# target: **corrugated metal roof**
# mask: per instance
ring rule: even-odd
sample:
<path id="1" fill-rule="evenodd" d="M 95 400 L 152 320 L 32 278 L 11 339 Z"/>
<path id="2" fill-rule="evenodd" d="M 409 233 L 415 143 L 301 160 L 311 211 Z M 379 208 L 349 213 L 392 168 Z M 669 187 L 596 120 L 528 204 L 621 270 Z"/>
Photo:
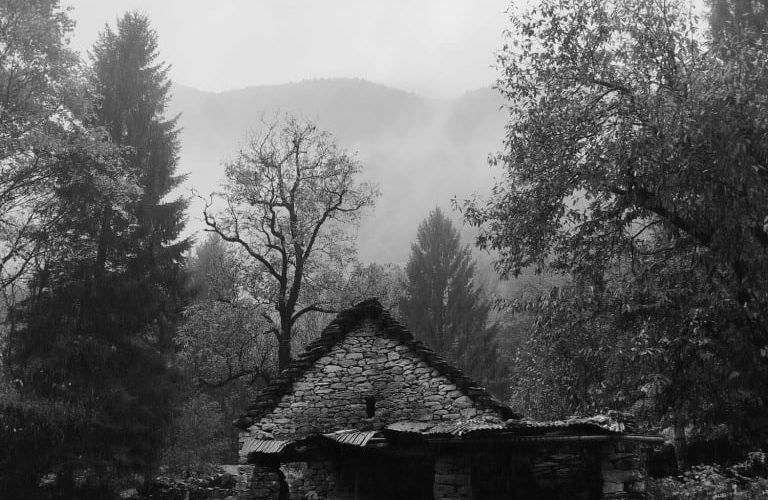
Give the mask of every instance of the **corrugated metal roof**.
<path id="1" fill-rule="evenodd" d="M 514 441 L 560 440 L 577 440 L 581 438 L 596 439 L 601 435 L 608 439 L 613 435 L 632 432 L 630 421 L 624 421 L 622 415 L 615 414 L 578 417 L 554 421 L 536 421 L 528 419 L 510 419 L 505 421 L 493 416 L 484 416 L 461 420 L 444 422 L 436 421 L 400 421 L 387 426 L 385 432 L 392 438 L 399 434 L 408 434 L 420 436 L 430 439 L 460 438 L 470 436 L 497 437 Z M 361 431 L 353 429 L 346 429 L 329 433 L 298 436 L 282 440 L 247 438 L 242 447 L 241 454 L 246 455 L 254 453 L 269 454 L 280 454 L 300 445 L 314 442 L 323 441 L 364 448 L 374 436 L 380 435 L 378 431 Z"/>
<path id="2" fill-rule="evenodd" d="M 291 444 L 292 440 L 264 440 L 252 438 L 247 438 L 244 442 L 240 452 L 243 456 L 252 453 L 256 453 L 273 454 L 280 453 L 287 445 Z"/>
<path id="3" fill-rule="evenodd" d="M 378 431 L 367 431 L 345 430 L 341 430 L 331 433 L 325 434 L 322 436 L 328 438 L 340 443 L 350 445 L 361 447 L 365 446 L 368 442 Z"/>
<path id="4" fill-rule="evenodd" d="M 414 433 L 424 435 L 445 435 L 462 436 L 471 432 L 486 430 L 500 430 L 505 428 L 505 423 L 499 419 L 493 418 L 475 418 L 475 419 L 441 422 L 398 422 L 387 426 L 386 430 L 395 432 Z"/>
<path id="5" fill-rule="evenodd" d="M 298 437 L 292 439 L 282 440 L 247 438 L 244 442 L 240 451 L 241 455 L 247 455 L 252 453 L 271 454 L 278 454 L 283 452 L 289 446 L 302 444 L 312 440 L 323 439 L 327 439 L 342 444 L 361 447 L 364 447 L 377 432 L 375 431 L 339 430 L 331 433 Z"/>
<path id="6" fill-rule="evenodd" d="M 506 435 L 539 435 L 550 432 L 566 432 L 572 435 L 597 432 L 623 433 L 632 431 L 631 422 L 623 421 L 613 415 L 598 415 L 589 417 L 580 417 L 554 421 L 536 421 L 528 419 L 511 419 L 504 421 L 494 417 L 479 417 L 462 420 L 446 422 L 432 422 L 404 421 L 391 424 L 386 427 L 387 431 L 396 433 L 417 434 L 425 436 L 451 436 L 460 437 L 475 433 L 502 431 Z"/>

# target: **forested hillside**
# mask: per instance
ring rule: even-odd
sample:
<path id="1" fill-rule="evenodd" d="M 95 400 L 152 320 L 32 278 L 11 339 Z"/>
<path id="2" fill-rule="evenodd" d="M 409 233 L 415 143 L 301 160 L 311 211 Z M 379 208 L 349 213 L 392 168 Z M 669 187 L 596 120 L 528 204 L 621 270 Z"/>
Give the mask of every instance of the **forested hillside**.
<path id="1" fill-rule="evenodd" d="M 392 262 L 403 263 L 407 257 L 408 245 L 415 235 L 418 222 L 437 206 L 449 211 L 452 197 L 462 199 L 477 191 L 487 191 L 493 183 L 492 170 L 486 162 L 488 154 L 500 148 L 506 114 L 501 108 L 503 101 L 498 93 L 490 88 L 473 91 L 453 100 L 430 99 L 362 80 L 350 79 L 331 79 L 250 88 L 219 93 L 203 92 L 179 85 L 173 87 L 169 110 L 171 114 L 180 113 L 182 147 L 180 166 L 191 174 L 186 185 L 205 194 L 218 189 L 224 173 L 222 162 L 236 153 L 246 140 L 247 131 L 260 128 L 263 119 L 269 121 L 278 112 L 292 112 L 317 121 L 318 125 L 334 134 L 341 146 L 356 152 L 364 168 L 362 177 L 381 186 L 382 195 L 371 216 L 364 219 L 359 230 L 358 243 L 361 261 Z M 201 206 L 193 203 L 190 212 L 190 230 L 200 229 Z"/>

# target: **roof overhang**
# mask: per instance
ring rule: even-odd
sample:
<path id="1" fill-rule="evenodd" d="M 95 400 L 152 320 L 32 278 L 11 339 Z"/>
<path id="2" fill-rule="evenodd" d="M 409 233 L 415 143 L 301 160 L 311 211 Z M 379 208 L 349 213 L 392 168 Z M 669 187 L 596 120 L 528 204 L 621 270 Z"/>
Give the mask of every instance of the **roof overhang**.
<path id="1" fill-rule="evenodd" d="M 657 445 L 665 442 L 661 436 L 612 431 L 612 425 L 602 426 L 582 420 L 563 422 L 497 422 L 485 420 L 470 420 L 466 421 L 439 423 L 407 422 L 395 423 L 380 431 L 341 430 L 329 433 L 304 436 L 294 436 L 283 439 L 264 439 L 246 438 L 239 453 L 250 461 L 269 459 L 287 461 L 319 458 L 331 452 L 388 453 L 408 455 L 422 455 L 432 453 L 435 447 L 470 447 L 479 445 L 495 448 L 518 448 L 527 449 L 538 444 L 574 442 L 585 444 L 597 444 L 613 441 L 628 441 L 650 445 Z"/>

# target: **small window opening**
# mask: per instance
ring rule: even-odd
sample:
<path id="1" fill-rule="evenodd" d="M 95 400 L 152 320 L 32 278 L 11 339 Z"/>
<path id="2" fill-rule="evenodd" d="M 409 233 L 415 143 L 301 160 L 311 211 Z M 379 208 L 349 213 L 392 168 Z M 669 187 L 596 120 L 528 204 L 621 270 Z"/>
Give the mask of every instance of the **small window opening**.
<path id="1" fill-rule="evenodd" d="M 375 397 L 370 396 L 365 398 L 366 408 L 366 418 L 370 418 L 374 417 L 375 413 L 375 409 L 376 403 Z"/>

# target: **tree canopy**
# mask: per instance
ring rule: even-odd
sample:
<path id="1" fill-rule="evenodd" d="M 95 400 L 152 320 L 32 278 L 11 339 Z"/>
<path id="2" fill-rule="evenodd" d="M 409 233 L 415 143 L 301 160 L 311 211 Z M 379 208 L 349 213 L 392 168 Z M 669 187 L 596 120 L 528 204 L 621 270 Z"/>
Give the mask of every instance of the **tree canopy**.
<path id="1" fill-rule="evenodd" d="M 768 305 L 768 199 L 766 54 L 762 46 L 736 37 L 719 37 L 699 27 L 688 3 L 620 0 L 575 2 L 544 0 L 523 14 L 514 15 L 499 61 L 502 71 L 497 87 L 507 99 L 510 115 L 503 151 L 492 159 L 506 172 L 489 199 L 469 201 L 464 207 L 467 220 L 481 228 L 478 244 L 499 251 L 498 268 L 504 276 L 515 275 L 528 266 L 566 273 L 573 283 L 527 305 L 540 312 L 527 363 L 516 364 L 532 383 L 569 394 L 569 404 L 560 411 L 586 410 L 607 405 L 645 411 L 650 420 L 727 425 L 733 438 L 757 437 L 759 425 L 753 416 L 762 412 L 766 366 L 765 312 Z"/>
<path id="2" fill-rule="evenodd" d="M 226 166 L 226 184 L 222 197 L 227 207 L 216 212 L 209 201 L 204 211 L 205 221 L 209 228 L 227 241 L 236 244 L 257 264 L 259 290 L 254 290 L 256 300 L 272 309 L 275 314 L 265 314 L 278 341 L 278 369 L 284 369 L 290 361 L 291 341 L 294 325 L 304 314 L 315 311 L 334 311 L 329 290 L 342 288 L 346 268 L 351 263 L 354 249 L 348 227 L 358 221 L 364 209 L 372 205 L 379 192 L 372 186 L 356 180 L 362 166 L 355 158 L 338 147 L 330 133 L 321 130 L 315 123 L 286 115 L 272 122 L 268 122 Z"/>
<path id="3" fill-rule="evenodd" d="M 55 219 L 54 177 L 60 164 L 56 159 L 74 149 L 88 149 L 96 154 L 101 147 L 99 132 L 87 126 L 93 93 L 87 77 L 87 72 L 76 53 L 67 46 L 66 39 L 74 24 L 56 0 L 25 1 L 21 0 L 0 1 L 0 287 L 4 288 L 25 274 L 31 263 L 45 252 L 46 233 Z"/>
<path id="4" fill-rule="evenodd" d="M 268 381 L 276 370 L 276 342 L 268 330 L 267 321 L 261 316 L 262 310 L 255 302 L 248 290 L 259 284 L 251 283 L 248 262 L 216 235 L 212 234 L 197 249 L 196 254 L 189 262 L 187 268 L 196 299 L 187 306 L 176 340 L 179 347 L 180 359 L 192 369 L 194 377 L 203 388 L 219 388 L 242 377 L 253 385 L 257 380 Z"/>

